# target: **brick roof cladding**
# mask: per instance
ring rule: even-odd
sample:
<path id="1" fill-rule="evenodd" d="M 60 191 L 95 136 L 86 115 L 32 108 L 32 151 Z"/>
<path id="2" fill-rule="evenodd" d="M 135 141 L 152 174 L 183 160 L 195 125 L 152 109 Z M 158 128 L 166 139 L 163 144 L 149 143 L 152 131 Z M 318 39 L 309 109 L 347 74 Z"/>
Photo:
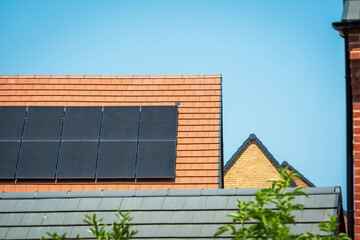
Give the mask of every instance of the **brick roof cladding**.
<path id="1" fill-rule="evenodd" d="M 133 219 L 132 226 L 140 231 L 134 239 L 212 239 L 218 227 L 232 223 L 232 218 L 228 217 L 227 213 L 235 213 L 237 209 L 237 200 L 247 201 L 254 198 L 254 194 L 259 189 L 206 189 L 202 190 L 193 190 L 101 191 L 26 193 L 0 193 L 0 239 L 38 239 L 42 236 L 46 236 L 46 232 L 56 232 L 60 234 L 67 232 L 69 238 L 74 238 L 77 234 L 88 239 L 93 239 L 86 230 L 89 227 L 83 224 L 84 215 L 96 213 L 98 219 L 103 218 L 103 223 L 111 224 L 116 219 L 115 212 L 120 209 L 124 212 L 129 210 Z M 310 197 L 298 196 L 292 202 L 304 204 L 304 211 L 294 212 L 296 225 L 290 226 L 290 232 L 295 233 L 303 233 L 308 232 L 319 233 L 318 223 L 328 221 L 330 215 L 340 214 L 340 232 L 344 232 L 342 214 L 341 193 L 339 187 L 329 187 L 325 188 L 310 188 L 304 189 Z M 225 234 L 219 239 L 230 239 L 231 235 Z M 248 220 L 245 225 L 252 224 Z"/>
<path id="2" fill-rule="evenodd" d="M 0 191 L 56 191 L 79 190 L 120 190 L 143 189 L 182 189 L 219 188 L 219 178 L 221 132 L 221 75 L 138 76 L 118 76 L 56 75 L 1 75 L 0 80 L 0 106 L 151 106 L 178 105 L 178 129 L 177 140 L 176 173 L 175 180 L 145 180 L 134 182 L 73 182 L 69 183 L 53 182 L 36 182 L 0 183 Z"/>

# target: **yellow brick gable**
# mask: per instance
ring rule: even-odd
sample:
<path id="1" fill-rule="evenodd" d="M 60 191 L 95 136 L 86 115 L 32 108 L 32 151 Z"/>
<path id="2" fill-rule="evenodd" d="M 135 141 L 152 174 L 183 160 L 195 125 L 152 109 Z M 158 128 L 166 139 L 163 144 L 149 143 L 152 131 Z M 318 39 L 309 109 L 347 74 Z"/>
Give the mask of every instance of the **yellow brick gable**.
<path id="1" fill-rule="evenodd" d="M 280 179 L 280 175 L 276 168 L 266 156 L 263 152 L 259 147 L 255 141 L 250 141 L 248 145 L 243 152 L 239 154 L 238 158 L 232 164 L 227 172 L 225 172 L 224 179 L 224 188 L 265 188 L 270 186 L 270 183 L 266 182 L 270 179 Z"/>

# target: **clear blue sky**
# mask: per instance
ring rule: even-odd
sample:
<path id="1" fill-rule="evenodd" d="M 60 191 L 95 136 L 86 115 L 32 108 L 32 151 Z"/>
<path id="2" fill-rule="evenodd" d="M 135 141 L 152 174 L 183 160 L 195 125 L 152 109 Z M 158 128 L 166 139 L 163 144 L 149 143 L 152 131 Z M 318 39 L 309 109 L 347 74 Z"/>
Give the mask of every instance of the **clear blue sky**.
<path id="1" fill-rule="evenodd" d="M 0 74 L 115 74 L 120 75 L 223 74 L 224 134 L 225 162 L 229 159 L 250 133 L 255 133 L 279 162 L 287 161 L 318 186 L 342 185 L 344 194 L 346 185 L 345 94 L 344 41 L 332 27 L 330 23 L 341 20 L 342 0 L 307 0 L 301 1 L 279 0 L 254 0 L 215 1 L 209 0 L 155 1 L 149 0 L 109 1 L 94 1 L 0 0 Z"/>

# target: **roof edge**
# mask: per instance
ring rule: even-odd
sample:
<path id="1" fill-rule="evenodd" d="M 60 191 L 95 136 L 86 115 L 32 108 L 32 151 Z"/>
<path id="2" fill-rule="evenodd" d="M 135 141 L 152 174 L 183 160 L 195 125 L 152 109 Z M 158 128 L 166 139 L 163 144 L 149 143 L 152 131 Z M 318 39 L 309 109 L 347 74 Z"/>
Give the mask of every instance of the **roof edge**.
<path id="1" fill-rule="evenodd" d="M 164 190 L 112 190 L 90 191 L 78 191 L 56 192 L 0 192 L 0 199 L 40 199 L 63 198 L 100 198 L 123 197 L 178 197 L 207 196 L 251 196 L 261 189 L 236 189 L 204 189 L 182 190 L 170 190 L 172 189 Z M 334 187 L 304 188 L 304 190 L 308 195 L 327 194 L 341 194 L 340 187 Z M 295 188 L 288 188 L 289 191 L 291 191 Z"/>
<path id="2" fill-rule="evenodd" d="M 52 78 L 56 79 L 57 78 L 107 78 L 105 79 L 111 78 L 115 79 L 120 78 L 139 78 L 143 79 L 160 78 L 220 78 L 223 76 L 220 74 L 216 74 L 212 75 L 0 75 L 0 78 L 41 78 L 45 78 L 47 79 Z"/>
<path id="3" fill-rule="evenodd" d="M 333 22 L 332 25 L 335 30 L 337 30 L 342 37 L 345 37 L 346 34 L 348 29 L 350 29 L 354 27 L 360 27 L 360 20 L 343 20 L 345 21 L 337 22 Z"/>

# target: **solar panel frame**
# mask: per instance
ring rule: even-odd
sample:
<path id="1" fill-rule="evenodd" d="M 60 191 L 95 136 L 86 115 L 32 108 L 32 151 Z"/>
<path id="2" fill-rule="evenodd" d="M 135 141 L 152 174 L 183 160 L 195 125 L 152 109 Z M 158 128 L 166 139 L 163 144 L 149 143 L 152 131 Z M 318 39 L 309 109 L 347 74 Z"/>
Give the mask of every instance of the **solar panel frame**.
<path id="1" fill-rule="evenodd" d="M 1 141 L 0 144 L 0 153 L 1 151 L 0 158 L 0 179 L 14 179 L 18 157 L 20 148 L 20 141 L 13 141 L 9 142 Z"/>
<path id="2" fill-rule="evenodd" d="M 23 141 L 21 145 L 21 149 L 16 172 L 16 179 L 55 179 L 55 174 L 58 155 L 59 143 L 61 141 Z"/>
<path id="3" fill-rule="evenodd" d="M 102 112 L 102 107 L 66 107 L 66 111 L 65 116 L 62 136 L 62 140 L 98 140 L 100 131 L 101 118 Z"/>
<path id="4" fill-rule="evenodd" d="M 140 106 L 104 106 L 103 114 L 100 140 L 137 140 L 138 136 L 140 111 Z"/>
<path id="5" fill-rule="evenodd" d="M 176 140 L 177 134 L 178 109 L 177 106 L 143 106 L 141 109 L 141 116 L 140 127 L 139 140 Z"/>
<path id="6" fill-rule="evenodd" d="M 175 178 L 175 169 L 176 147 L 176 141 L 139 141 L 137 162 L 136 169 L 136 178 Z"/>
<path id="7" fill-rule="evenodd" d="M 81 179 L 79 178 L 87 179 L 91 179 L 95 178 L 96 166 L 98 147 L 98 140 L 94 141 L 62 141 L 61 143 L 58 162 L 56 174 L 56 178 L 61 179 Z"/>
<path id="8" fill-rule="evenodd" d="M 0 140 L 6 140 L 4 141 L 15 140 L 20 140 L 22 136 L 23 132 L 23 130 L 26 114 L 26 107 L 24 106 L 1 106 L 0 109 Z"/>
<path id="9" fill-rule="evenodd" d="M 23 140 L 59 140 L 62 128 L 62 124 L 64 113 L 64 107 L 58 107 L 54 106 L 50 107 L 38 106 L 29 106 L 28 110 L 24 129 Z"/>
<path id="10" fill-rule="evenodd" d="M 137 149 L 137 140 L 133 141 L 100 141 L 99 155 L 98 158 L 96 174 L 96 178 L 102 179 L 121 178 L 135 178 L 136 151 Z"/>

